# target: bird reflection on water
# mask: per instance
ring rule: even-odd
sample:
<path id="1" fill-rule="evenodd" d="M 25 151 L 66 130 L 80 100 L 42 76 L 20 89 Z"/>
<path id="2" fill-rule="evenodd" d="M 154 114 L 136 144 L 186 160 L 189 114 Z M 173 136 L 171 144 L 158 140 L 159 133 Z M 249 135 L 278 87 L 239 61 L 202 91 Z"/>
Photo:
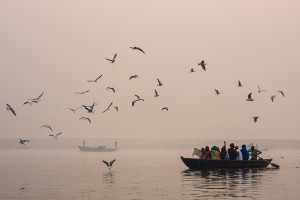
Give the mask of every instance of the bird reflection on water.
<path id="1" fill-rule="evenodd" d="M 274 169 L 265 168 L 267 169 L 219 169 L 187 170 L 181 171 L 182 187 L 183 195 L 189 200 L 188 196 L 195 198 L 212 198 L 229 199 L 241 197 L 254 198 L 261 192 L 261 186 L 269 183 L 271 176 L 274 172 Z"/>

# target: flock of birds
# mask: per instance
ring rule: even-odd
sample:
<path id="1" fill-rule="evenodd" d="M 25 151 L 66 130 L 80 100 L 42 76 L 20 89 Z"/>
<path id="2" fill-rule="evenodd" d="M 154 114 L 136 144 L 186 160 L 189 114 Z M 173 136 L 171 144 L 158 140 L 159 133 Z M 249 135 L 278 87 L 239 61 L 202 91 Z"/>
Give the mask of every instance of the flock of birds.
<path id="1" fill-rule="evenodd" d="M 82 105 L 76 108 L 67 108 L 74 113 L 79 109 L 83 108 L 89 113 L 95 113 L 95 107 L 99 104 L 94 102 L 92 105 Z M 30 105 L 40 102 L 44 92 L 42 92 L 37 98 L 29 99 L 22 105 Z M 135 98 L 131 103 L 132 107 L 137 103 L 145 100 L 135 93 L 136 100 Z M 18 116 L 17 115 L 14 109 L 10 104 L 6 104 L 6 109 L 11 112 L 14 116 Z M 111 63 L 115 63 L 117 58 L 117 53 L 115 53 L 112 59 L 104 58 Z M 102 74 L 93 80 L 87 80 L 87 82 L 94 83 L 98 82 L 103 75 Z M 197 66 L 201 66 L 204 71 L 206 71 L 206 64 L 203 59 Z M 134 46 L 129 48 L 133 49 L 131 50 L 136 50 L 142 52 L 140 53 L 146 54 L 143 49 L 138 47 Z M 111 161 L 112 162 L 103 161 L 108 167 L 110 170 L 115 160 Z M 255 100 L 252 97 L 252 92 L 250 92 L 247 97 L 246 101 L 250 101 L 251 102 Z M 49 136 L 55 139 L 59 138 L 57 137 L 63 133 L 61 132 L 55 134 L 49 134 Z M 91 119 L 84 116 L 79 118 L 79 120 L 85 120 L 92 124 Z M 31 140 L 24 139 L 20 139 L 19 143 L 24 145 Z M 107 108 L 102 112 L 104 113 L 110 110 L 113 105 L 112 101 Z M 41 126 L 41 128 L 46 128 L 53 132 L 53 129 L 48 125 L 46 124 Z M 75 94 L 82 95 L 91 91 L 89 90 L 79 92 L 75 92 Z M 136 74 L 129 77 L 129 81 L 140 77 Z M 105 89 L 111 91 L 116 94 L 116 89 L 112 87 L 108 87 Z M 156 98 L 160 96 L 157 90 L 154 88 L 154 97 Z M 157 78 L 157 86 L 159 87 L 163 86 L 162 82 Z M 218 89 L 214 89 L 216 96 L 220 95 L 222 93 Z M 260 116 L 253 116 L 252 118 L 255 124 Z M 258 86 L 258 93 L 266 92 L 266 90 L 262 89 Z M 283 90 L 278 90 L 278 92 L 281 96 L 285 97 Z M 269 98 L 271 98 L 271 102 L 274 102 L 274 100 L 277 95 L 273 95 Z M 239 79 L 237 87 L 244 87 Z M 196 72 L 194 68 L 189 69 L 189 73 L 192 73 Z M 161 110 L 169 111 L 168 107 L 164 106 Z M 119 108 L 116 104 L 113 108 L 117 111 L 119 111 Z"/>

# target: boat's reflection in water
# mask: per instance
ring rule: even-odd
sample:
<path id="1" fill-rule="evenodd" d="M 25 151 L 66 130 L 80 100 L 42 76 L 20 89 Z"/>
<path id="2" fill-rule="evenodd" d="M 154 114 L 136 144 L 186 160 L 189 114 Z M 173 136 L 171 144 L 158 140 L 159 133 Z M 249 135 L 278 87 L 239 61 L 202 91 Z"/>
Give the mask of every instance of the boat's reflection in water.
<path id="1" fill-rule="evenodd" d="M 262 192 L 263 186 L 271 183 L 273 175 L 278 171 L 270 168 L 256 169 L 254 168 L 250 169 L 215 169 L 207 170 L 209 169 L 197 170 L 185 170 L 181 172 L 182 182 L 182 193 L 185 199 L 192 199 L 205 198 L 212 199 L 216 198 L 221 199 L 229 199 L 238 198 L 253 199 L 259 195 L 258 194 Z"/>

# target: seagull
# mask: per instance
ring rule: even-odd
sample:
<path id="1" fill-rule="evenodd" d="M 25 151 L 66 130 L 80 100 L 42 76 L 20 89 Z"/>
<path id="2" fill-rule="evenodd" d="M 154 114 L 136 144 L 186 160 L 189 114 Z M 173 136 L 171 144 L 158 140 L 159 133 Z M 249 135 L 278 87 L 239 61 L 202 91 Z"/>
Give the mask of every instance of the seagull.
<path id="1" fill-rule="evenodd" d="M 44 93 L 44 91 L 39 95 L 40 96 L 34 99 L 29 99 L 27 100 L 36 101 L 40 101 L 42 96 Z"/>
<path id="2" fill-rule="evenodd" d="M 157 79 L 158 83 L 157 86 L 162 86 L 163 85 L 159 79 Z"/>
<path id="3" fill-rule="evenodd" d="M 51 136 L 55 138 L 56 140 L 58 136 L 59 135 L 63 133 L 61 132 L 59 133 L 55 134 L 57 135 L 50 134 L 49 136 Z"/>
<path id="4" fill-rule="evenodd" d="M 133 78 L 138 78 L 138 75 L 132 75 L 134 76 L 130 76 L 129 80 L 131 80 Z"/>
<path id="5" fill-rule="evenodd" d="M 217 97 L 220 93 L 219 90 L 215 89 L 215 90 Z"/>
<path id="6" fill-rule="evenodd" d="M 158 97 L 159 96 L 157 90 L 155 90 L 155 94 L 154 97 Z"/>
<path id="7" fill-rule="evenodd" d="M 133 50 L 138 50 L 145 54 L 145 53 L 141 48 L 133 46 L 134 47 L 129 47 Z"/>
<path id="8" fill-rule="evenodd" d="M 137 101 L 144 101 L 144 99 L 141 99 L 140 96 L 136 95 L 135 95 L 137 98 L 136 102 Z"/>
<path id="9" fill-rule="evenodd" d="M 250 101 L 254 101 L 254 99 L 252 99 L 251 94 L 253 93 L 249 93 L 248 98 L 245 100 Z"/>
<path id="10" fill-rule="evenodd" d="M 111 62 L 112 63 L 114 63 L 117 56 L 117 54 L 116 52 L 113 58 L 113 59 L 104 58 L 107 60 Z"/>
<path id="11" fill-rule="evenodd" d="M 53 131 L 51 127 L 48 125 L 44 125 L 42 126 L 40 127 L 43 128 L 41 127 L 48 128 L 52 131 Z"/>
<path id="12" fill-rule="evenodd" d="M 90 91 L 91 90 L 85 90 L 87 91 L 79 92 L 75 92 L 75 94 L 84 94 Z"/>
<path id="13" fill-rule="evenodd" d="M 96 82 L 102 77 L 102 73 L 99 77 L 94 80 L 86 80 L 89 82 Z"/>
<path id="14" fill-rule="evenodd" d="M 7 105 L 6 108 L 9 112 L 10 110 L 16 117 L 16 114 L 13 108 L 8 104 L 5 105 Z"/>
<path id="15" fill-rule="evenodd" d="M 206 67 L 205 66 L 206 64 L 204 60 L 203 60 L 197 65 L 201 65 L 204 71 L 206 71 Z"/>
<path id="16" fill-rule="evenodd" d="M 273 95 L 270 97 L 272 102 L 273 102 L 275 97 L 277 96 L 275 95 Z"/>
<path id="17" fill-rule="evenodd" d="M 28 104 L 31 105 L 34 103 L 38 103 L 38 101 L 37 100 L 33 100 L 31 101 L 27 101 L 22 104 L 24 105 Z"/>
<path id="18" fill-rule="evenodd" d="M 107 166 L 110 171 L 112 167 L 112 165 L 115 161 L 117 159 L 112 160 L 111 162 L 109 162 L 102 160 Z"/>
<path id="19" fill-rule="evenodd" d="M 168 111 L 168 107 L 163 107 L 162 110 L 164 110 Z"/>
<path id="20" fill-rule="evenodd" d="M 250 119 L 254 118 L 252 119 L 254 119 L 254 123 L 256 123 L 258 118 L 260 117 L 257 116 L 255 116 Z"/>
<path id="21" fill-rule="evenodd" d="M 19 143 L 25 145 L 26 142 L 30 142 L 30 140 L 23 140 L 21 138 Z"/>
<path id="22" fill-rule="evenodd" d="M 68 109 L 72 111 L 73 111 L 74 114 L 76 110 L 82 108 L 80 107 L 74 109 L 70 108 L 66 108 Z"/>
<path id="23" fill-rule="evenodd" d="M 81 117 L 79 120 L 83 119 L 84 120 L 88 120 L 91 124 L 91 120 L 89 118 L 85 117 Z"/>
<path id="24" fill-rule="evenodd" d="M 189 72 L 191 72 L 189 73 L 195 72 L 194 69 L 195 68 L 191 68 Z"/>
<path id="25" fill-rule="evenodd" d="M 258 92 L 260 93 L 263 92 L 266 92 L 266 90 L 261 90 L 258 84 L 258 90 L 259 88 Z"/>
<path id="26" fill-rule="evenodd" d="M 112 101 L 109 106 L 103 111 L 103 113 L 109 110 L 113 103 Z"/>
<path id="27" fill-rule="evenodd" d="M 283 97 L 285 97 L 284 93 L 282 93 L 284 92 L 280 90 L 278 91 L 281 95 L 282 94 Z"/>
<path id="28" fill-rule="evenodd" d="M 111 87 L 107 87 L 106 90 L 112 90 L 115 94 L 115 89 Z"/>
<path id="29" fill-rule="evenodd" d="M 236 87 L 242 87 L 242 85 L 239 79 L 238 82 L 238 86 Z"/>
<path id="30" fill-rule="evenodd" d="M 88 106 L 82 105 L 82 107 L 84 107 L 87 111 L 88 109 L 88 113 L 94 113 L 95 112 L 94 107 L 94 106 L 98 104 L 95 104 L 95 101 L 92 106 Z"/>
<path id="31" fill-rule="evenodd" d="M 118 111 L 118 106 L 113 107 L 117 110 L 115 111 Z"/>

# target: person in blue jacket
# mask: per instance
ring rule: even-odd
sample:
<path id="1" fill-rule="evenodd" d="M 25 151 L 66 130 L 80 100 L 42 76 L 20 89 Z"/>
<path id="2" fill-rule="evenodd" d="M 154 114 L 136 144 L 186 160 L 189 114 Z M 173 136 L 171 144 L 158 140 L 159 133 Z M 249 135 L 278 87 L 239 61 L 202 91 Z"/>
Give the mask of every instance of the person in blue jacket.
<path id="1" fill-rule="evenodd" d="M 240 151 L 242 152 L 243 160 L 249 160 L 249 153 L 247 149 L 246 150 L 246 145 L 244 144 L 243 143 L 242 148 Z"/>

